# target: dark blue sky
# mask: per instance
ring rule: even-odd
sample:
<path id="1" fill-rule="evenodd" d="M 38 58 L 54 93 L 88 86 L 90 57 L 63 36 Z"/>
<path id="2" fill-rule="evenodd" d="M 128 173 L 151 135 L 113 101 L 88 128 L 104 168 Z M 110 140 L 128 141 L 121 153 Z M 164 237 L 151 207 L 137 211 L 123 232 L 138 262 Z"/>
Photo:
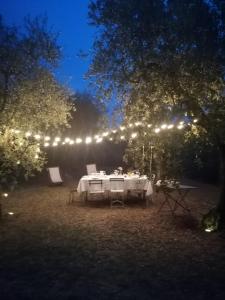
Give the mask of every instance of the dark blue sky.
<path id="1" fill-rule="evenodd" d="M 80 50 L 86 53 L 90 53 L 91 48 L 94 37 L 95 30 L 92 26 L 88 25 L 88 0 L 13 0 L 3 1 L 0 1 L 0 13 L 7 24 L 21 25 L 25 15 L 36 16 L 42 14 L 47 14 L 49 21 L 49 25 L 53 26 L 55 31 L 59 32 L 59 42 L 63 49 L 64 57 L 59 68 L 56 73 L 58 79 L 72 89 L 81 91 L 88 90 L 88 83 L 83 79 L 84 75 L 87 70 L 90 63 L 90 58 L 82 59 L 77 56 Z"/>

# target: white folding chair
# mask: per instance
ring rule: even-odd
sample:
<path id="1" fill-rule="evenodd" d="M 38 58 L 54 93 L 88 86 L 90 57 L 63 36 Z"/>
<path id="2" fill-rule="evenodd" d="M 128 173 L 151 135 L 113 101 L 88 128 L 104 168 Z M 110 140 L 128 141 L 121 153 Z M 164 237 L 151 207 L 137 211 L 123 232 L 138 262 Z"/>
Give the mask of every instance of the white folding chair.
<path id="1" fill-rule="evenodd" d="M 90 164 L 86 165 L 86 167 L 88 176 L 89 175 L 91 175 L 93 173 L 97 173 L 96 164 Z"/>
<path id="2" fill-rule="evenodd" d="M 102 180 L 94 179 L 88 181 L 89 185 L 87 195 L 87 200 L 91 199 L 92 196 L 97 195 L 104 195 L 104 189 Z"/>
<path id="3" fill-rule="evenodd" d="M 110 207 L 124 207 L 124 178 L 110 178 L 110 189 L 109 193 L 110 197 Z"/>
<path id="4" fill-rule="evenodd" d="M 60 174 L 59 167 L 51 167 L 47 169 L 49 173 L 50 181 L 51 179 L 51 184 L 56 185 L 62 184 L 63 182 L 63 181 Z"/>

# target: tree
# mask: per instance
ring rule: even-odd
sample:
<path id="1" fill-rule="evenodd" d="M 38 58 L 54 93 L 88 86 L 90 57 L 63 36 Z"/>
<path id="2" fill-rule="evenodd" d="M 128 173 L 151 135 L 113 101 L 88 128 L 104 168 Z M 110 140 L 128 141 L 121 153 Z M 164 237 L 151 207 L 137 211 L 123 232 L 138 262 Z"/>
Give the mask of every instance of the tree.
<path id="1" fill-rule="evenodd" d="M 27 17 L 24 28 L 20 33 L 16 27 L 11 27 L 4 24 L 0 17 L 0 158 L 0 190 L 7 190 L 16 184 L 19 177 L 24 176 L 28 177 L 34 170 L 41 170 L 45 161 L 45 156 L 40 146 L 40 141 L 34 138 L 34 133 L 44 136 L 46 133 L 51 134 L 59 131 L 61 126 L 67 125 L 72 106 L 69 100 L 69 92 L 57 82 L 53 74 L 54 67 L 56 67 L 61 55 L 60 48 L 57 43 L 57 36 L 48 29 L 47 19 L 40 17 L 32 20 Z"/>
<path id="2" fill-rule="evenodd" d="M 130 117 L 136 118 L 132 113 L 137 103 L 141 103 L 141 107 L 147 106 L 147 110 L 143 111 L 139 110 L 139 117 L 145 117 L 148 122 L 155 123 L 165 121 L 175 116 L 186 115 L 189 121 L 197 117 L 198 123 L 191 127 L 192 133 L 198 135 L 205 134 L 210 143 L 215 144 L 220 153 L 222 174 L 220 199 L 217 207 L 221 215 L 221 221 L 225 222 L 225 103 L 224 99 L 225 45 L 225 1 L 213 0 L 209 1 L 201 0 L 150 0 L 132 0 L 128 1 L 110 0 L 98 0 L 90 2 L 89 15 L 93 25 L 100 27 L 100 32 L 95 42 L 94 47 L 93 61 L 90 70 L 93 79 L 97 81 L 103 91 L 108 94 L 116 91 L 118 96 L 123 100 L 125 109 L 131 111 Z"/>

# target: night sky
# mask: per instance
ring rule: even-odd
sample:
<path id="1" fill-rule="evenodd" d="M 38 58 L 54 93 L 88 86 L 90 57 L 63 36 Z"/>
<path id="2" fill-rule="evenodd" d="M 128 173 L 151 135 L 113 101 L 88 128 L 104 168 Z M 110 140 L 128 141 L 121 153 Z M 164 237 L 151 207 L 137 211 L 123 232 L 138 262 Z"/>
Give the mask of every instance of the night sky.
<path id="1" fill-rule="evenodd" d="M 88 82 L 84 79 L 84 75 L 87 70 L 90 63 L 90 56 L 81 59 L 77 54 L 81 51 L 85 53 L 90 53 L 96 29 L 88 24 L 88 0 L 17 0 L 9 0 L 7 1 L 0 1 L 0 13 L 7 24 L 19 26 L 23 24 L 23 18 L 28 15 L 32 17 L 45 14 L 48 16 L 49 24 L 55 31 L 59 33 L 59 42 L 63 49 L 63 53 L 64 57 L 56 73 L 57 78 L 64 84 L 70 87 L 71 90 L 78 91 L 83 91 L 88 90 Z"/>

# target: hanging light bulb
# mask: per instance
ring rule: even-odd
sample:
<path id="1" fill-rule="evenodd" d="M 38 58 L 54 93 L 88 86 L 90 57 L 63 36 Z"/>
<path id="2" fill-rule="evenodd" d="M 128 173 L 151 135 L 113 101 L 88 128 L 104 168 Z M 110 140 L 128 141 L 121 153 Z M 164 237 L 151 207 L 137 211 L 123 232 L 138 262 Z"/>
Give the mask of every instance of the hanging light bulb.
<path id="1" fill-rule="evenodd" d="M 32 133 L 28 131 L 28 132 L 25 133 L 26 138 L 27 137 L 29 137 L 33 134 Z"/>
<path id="2" fill-rule="evenodd" d="M 120 130 L 123 131 L 125 130 L 125 126 L 120 126 Z"/>
<path id="3" fill-rule="evenodd" d="M 160 128 L 155 128 L 154 132 L 157 133 L 161 132 L 160 131 Z"/>
<path id="4" fill-rule="evenodd" d="M 90 144 L 92 142 L 92 138 L 90 137 L 86 137 L 85 142 L 86 144 Z"/>
<path id="5" fill-rule="evenodd" d="M 7 198 L 8 197 L 8 193 L 3 193 L 3 195 L 2 193 L 3 197 Z"/>
<path id="6" fill-rule="evenodd" d="M 132 133 L 131 136 L 132 140 L 133 139 L 137 137 L 137 133 Z"/>
<path id="7" fill-rule="evenodd" d="M 81 138 L 77 138 L 76 140 L 76 144 L 78 144 L 82 143 L 82 139 Z"/>
<path id="8" fill-rule="evenodd" d="M 167 125 L 169 126 L 166 128 L 171 129 L 175 126 L 173 124 L 169 124 L 171 125 Z"/>
<path id="9" fill-rule="evenodd" d="M 57 142 L 53 142 L 52 146 L 54 147 L 58 146 L 58 143 Z"/>
<path id="10" fill-rule="evenodd" d="M 45 136 L 44 140 L 47 141 L 51 140 L 50 139 L 50 137 L 49 136 Z"/>
<path id="11" fill-rule="evenodd" d="M 70 138 L 68 137 L 66 137 L 64 141 L 66 142 L 64 143 L 69 143 L 70 142 Z"/>
<path id="12" fill-rule="evenodd" d="M 48 147 L 49 145 L 48 141 L 47 143 L 46 141 L 44 144 L 44 147 Z"/>
<path id="13" fill-rule="evenodd" d="M 152 124 L 148 124 L 147 126 L 148 128 L 152 127 Z"/>
<path id="14" fill-rule="evenodd" d="M 198 121 L 198 119 L 194 119 L 193 122 L 193 123 L 197 123 Z"/>
<path id="15" fill-rule="evenodd" d="M 101 143 L 103 140 L 102 136 L 101 138 L 100 136 L 96 141 L 96 143 Z"/>
<path id="16" fill-rule="evenodd" d="M 62 139 L 59 137 L 55 137 L 55 141 L 58 142 Z"/>
<path id="17" fill-rule="evenodd" d="M 184 128 L 184 125 L 183 124 L 179 124 L 177 127 L 179 130 Z"/>
<path id="18" fill-rule="evenodd" d="M 37 134 L 33 136 L 35 137 L 34 138 L 37 140 L 38 140 L 42 137 L 38 134 Z"/>
<path id="19" fill-rule="evenodd" d="M 163 124 L 162 126 L 161 124 L 161 129 L 166 129 L 167 128 L 167 124 Z"/>
<path id="20" fill-rule="evenodd" d="M 125 139 L 125 136 L 120 136 L 120 139 L 123 140 Z"/>
<path id="21" fill-rule="evenodd" d="M 73 145 L 75 143 L 74 140 L 70 140 L 69 143 L 71 145 Z"/>

